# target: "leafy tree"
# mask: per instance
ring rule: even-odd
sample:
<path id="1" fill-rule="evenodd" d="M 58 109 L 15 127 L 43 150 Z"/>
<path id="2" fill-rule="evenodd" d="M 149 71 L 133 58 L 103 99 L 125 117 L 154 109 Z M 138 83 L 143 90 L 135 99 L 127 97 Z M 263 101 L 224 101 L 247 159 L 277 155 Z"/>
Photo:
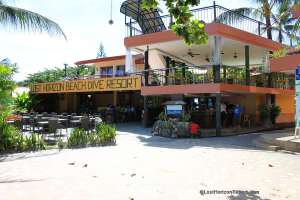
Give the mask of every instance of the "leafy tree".
<path id="1" fill-rule="evenodd" d="M 97 58 L 102 58 L 106 57 L 105 49 L 103 44 L 101 41 L 97 54 Z"/>
<path id="2" fill-rule="evenodd" d="M 65 76 L 64 69 L 56 68 L 52 69 L 46 69 L 42 71 L 32 74 L 31 74 L 23 81 L 19 83 L 18 84 L 18 85 L 23 86 L 30 86 L 31 84 L 38 83 L 43 83 L 60 81 L 64 80 Z M 95 66 L 91 65 L 92 66 L 84 66 L 76 67 L 78 66 L 71 67 L 71 66 L 67 68 L 67 73 L 68 79 L 75 79 L 81 76 L 92 75 L 94 75 L 95 71 Z"/>
<path id="3" fill-rule="evenodd" d="M 12 103 L 12 98 L 11 94 L 14 89 L 15 89 L 16 85 L 14 81 L 13 80 L 13 76 L 17 69 L 15 65 L 10 66 L 4 65 L 0 65 L 0 112 L 8 108 Z"/>
<path id="4" fill-rule="evenodd" d="M 0 24 L 4 25 L 5 26 L 11 26 L 16 29 L 23 30 L 29 30 L 42 32 L 46 32 L 50 34 L 60 35 L 66 38 L 65 34 L 64 33 L 58 24 L 51 20 L 39 14 L 23 9 L 11 6 L 5 4 L 3 0 L 0 0 Z"/>
<path id="5" fill-rule="evenodd" d="M 28 112 L 32 109 L 40 102 L 38 98 L 39 97 L 33 94 L 28 93 L 30 92 L 24 92 L 20 94 L 17 94 L 15 98 L 14 99 L 15 109 L 20 112 Z"/>
<path id="6" fill-rule="evenodd" d="M 175 20 L 175 21 L 171 28 L 178 35 L 182 37 L 186 43 L 190 45 L 193 44 L 202 44 L 206 43 L 208 39 L 208 35 L 206 33 L 204 29 L 205 25 L 197 20 L 192 19 L 193 15 L 190 10 L 190 7 L 196 6 L 200 4 L 200 0 L 163 0 L 170 14 Z M 157 8 L 159 4 L 159 0 L 142 0 L 142 8 L 148 10 Z"/>

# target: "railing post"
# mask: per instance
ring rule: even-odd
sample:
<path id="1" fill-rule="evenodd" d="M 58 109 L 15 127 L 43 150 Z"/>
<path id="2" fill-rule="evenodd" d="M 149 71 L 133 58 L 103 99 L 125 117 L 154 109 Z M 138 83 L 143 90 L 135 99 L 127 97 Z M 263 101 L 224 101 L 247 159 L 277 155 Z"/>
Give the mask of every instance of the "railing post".
<path id="1" fill-rule="evenodd" d="M 149 67 L 150 69 L 149 64 L 149 47 L 147 47 L 147 50 L 145 52 L 145 64 L 144 68 L 145 72 L 144 77 L 145 75 L 145 86 L 148 86 L 149 84 Z"/>
<path id="2" fill-rule="evenodd" d="M 130 37 L 132 37 L 132 19 L 130 17 L 130 26 L 129 24 L 130 28 Z"/>
<path id="3" fill-rule="evenodd" d="M 170 30 L 173 24 L 173 16 L 170 16 L 170 21 L 169 28 Z"/>
<path id="4" fill-rule="evenodd" d="M 166 65 L 165 80 L 165 84 L 168 85 L 168 84 L 169 80 L 168 82 L 169 76 L 170 62 L 171 61 L 170 57 L 167 57 L 166 60 Z"/>
<path id="5" fill-rule="evenodd" d="M 215 22 L 217 18 L 216 7 L 216 3 L 217 2 L 213 1 L 214 15 L 214 22 Z"/>
<path id="6" fill-rule="evenodd" d="M 250 52 L 249 48 L 250 48 L 247 44 L 245 47 L 245 69 L 246 85 L 249 86 L 251 81 L 250 78 L 250 55 L 249 51 Z"/>
<path id="7" fill-rule="evenodd" d="M 258 22 L 258 35 L 261 36 L 261 24 L 262 23 Z"/>

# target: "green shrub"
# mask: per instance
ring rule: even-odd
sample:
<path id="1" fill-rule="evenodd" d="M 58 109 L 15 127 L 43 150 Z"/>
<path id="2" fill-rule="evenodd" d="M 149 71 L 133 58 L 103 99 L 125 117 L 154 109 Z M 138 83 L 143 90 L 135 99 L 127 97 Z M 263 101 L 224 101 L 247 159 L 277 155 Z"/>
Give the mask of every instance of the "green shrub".
<path id="1" fill-rule="evenodd" d="M 276 122 L 276 120 L 278 116 L 279 116 L 281 112 L 281 108 L 280 107 L 276 105 L 272 105 L 270 108 L 270 115 L 271 121 L 274 125 Z"/>
<path id="2" fill-rule="evenodd" d="M 88 136 L 86 132 L 82 129 L 77 128 L 73 130 L 68 139 L 67 146 L 70 148 L 82 148 L 87 146 L 88 144 Z"/>
<path id="3" fill-rule="evenodd" d="M 44 141 L 43 140 L 40 136 L 36 134 L 32 134 L 32 135 L 27 137 L 22 135 L 20 131 L 16 128 L 10 125 L 7 124 L 3 125 L 3 123 L 0 127 L 1 131 L 0 136 L 0 151 L 3 152 L 17 152 L 32 151 L 45 150 L 46 146 Z"/>
<path id="4" fill-rule="evenodd" d="M 39 103 L 37 96 L 30 95 L 29 92 L 24 92 L 21 94 L 17 94 L 17 95 L 14 99 L 14 103 L 17 111 L 22 112 L 29 112 L 33 107 Z"/>
<path id="5" fill-rule="evenodd" d="M 113 144 L 115 144 L 116 140 L 116 128 L 115 128 L 108 124 L 103 123 L 96 125 L 96 130 L 93 132 L 89 134 L 82 129 L 74 129 L 69 138 L 68 137 L 67 147 L 70 148 L 83 148 L 89 146 L 94 146 L 92 147 L 99 146 L 103 146 Z"/>
<path id="6" fill-rule="evenodd" d="M 182 117 L 182 121 L 185 122 L 189 122 L 191 119 L 191 115 L 188 113 L 184 113 L 184 115 Z"/>
<path id="7" fill-rule="evenodd" d="M 57 142 L 57 146 L 59 149 L 59 150 L 63 149 L 67 147 L 67 143 L 65 142 L 60 138 L 59 138 Z"/>
<path id="8" fill-rule="evenodd" d="M 4 151 L 5 152 L 9 151 L 10 152 L 14 152 L 18 150 L 18 141 L 20 140 L 19 138 L 21 135 L 19 131 L 19 130 L 12 126 L 7 124 L 1 124 L 0 127 L 0 151 Z"/>
<path id="9" fill-rule="evenodd" d="M 161 112 L 158 117 L 159 120 L 163 121 L 167 121 L 167 117 L 165 113 L 166 112 Z"/>
<path id="10" fill-rule="evenodd" d="M 101 145 L 100 136 L 96 133 L 98 132 L 92 132 L 89 136 L 89 142 L 91 146 L 100 146 Z"/>
<path id="11" fill-rule="evenodd" d="M 116 140 L 116 128 L 111 126 L 111 125 L 103 123 L 101 123 L 96 126 L 96 134 L 98 135 L 99 139 L 101 145 L 104 145 L 115 144 Z"/>
<path id="12" fill-rule="evenodd" d="M 276 51 L 273 52 L 272 57 L 272 58 L 277 59 L 275 58 L 280 58 L 286 56 L 288 52 L 288 49 L 287 48 L 283 48 L 281 49 L 280 49 Z"/>
<path id="13" fill-rule="evenodd" d="M 26 137 L 25 142 L 26 140 L 26 144 L 27 150 L 32 151 L 43 150 L 47 149 L 46 148 L 45 142 L 42 139 L 38 134 L 32 133 L 34 134 L 32 134 L 28 137 Z"/>
<path id="14" fill-rule="evenodd" d="M 270 118 L 270 110 L 268 106 L 266 105 L 261 105 L 259 108 L 259 109 L 261 120 L 265 120 Z"/>

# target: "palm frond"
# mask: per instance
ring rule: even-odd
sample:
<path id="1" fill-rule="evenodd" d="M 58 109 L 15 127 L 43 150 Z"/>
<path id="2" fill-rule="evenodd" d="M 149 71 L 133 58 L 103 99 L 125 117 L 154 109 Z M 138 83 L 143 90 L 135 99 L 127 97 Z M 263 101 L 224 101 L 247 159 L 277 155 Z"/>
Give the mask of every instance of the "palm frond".
<path id="1" fill-rule="evenodd" d="M 0 24 L 2 24 L 6 26 L 11 26 L 14 28 L 26 31 L 33 31 L 46 32 L 50 34 L 51 35 L 58 35 L 63 36 L 66 40 L 66 36 L 58 24 L 51 20 L 41 15 L 27 10 L 1 4 L 0 5 Z"/>
<path id="2" fill-rule="evenodd" d="M 226 11 L 221 14 L 217 17 L 216 21 L 219 22 L 227 24 L 232 24 L 238 21 L 242 21 L 244 18 L 244 16 L 248 16 L 253 12 L 253 8 L 249 8 L 243 7 L 245 8 L 240 8 Z"/>

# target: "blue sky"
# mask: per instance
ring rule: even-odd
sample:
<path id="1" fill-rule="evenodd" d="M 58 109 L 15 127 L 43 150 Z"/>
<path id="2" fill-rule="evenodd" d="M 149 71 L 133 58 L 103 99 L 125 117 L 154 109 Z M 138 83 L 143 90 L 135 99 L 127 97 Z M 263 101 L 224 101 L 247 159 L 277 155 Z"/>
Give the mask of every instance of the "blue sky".
<path id="1" fill-rule="evenodd" d="M 55 21 L 61 26 L 68 38 L 67 42 L 62 38 L 50 36 L 46 34 L 19 32 L 7 27 L 0 26 L 0 60 L 7 57 L 18 64 L 19 68 L 19 73 L 14 77 L 18 81 L 25 79 L 28 74 L 40 71 L 45 68 L 51 68 L 58 67 L 62 68 L 64 63 L 71 65 L 76 61 L 95 58 L 100 42 L 103 42 L 106 52 L 108 56 L 121 55 L 126 53 L 123 45 L 123 41 L 125 34 L 124 17 L 119 11 L 122 0 L 113 0 L 113 18 L 115 23 L 112 26 L 107 23 L 110 17 L 110 0 L 30 0 L 13 0 L 11 5 L 37 12 Z M 228 8 L 234 8 L 251 5 L 251 0 L 217 0 L 217 4 L 221 5 Z M 212 5 L 213 0 L 202 0 L 201 6 Z"/>

